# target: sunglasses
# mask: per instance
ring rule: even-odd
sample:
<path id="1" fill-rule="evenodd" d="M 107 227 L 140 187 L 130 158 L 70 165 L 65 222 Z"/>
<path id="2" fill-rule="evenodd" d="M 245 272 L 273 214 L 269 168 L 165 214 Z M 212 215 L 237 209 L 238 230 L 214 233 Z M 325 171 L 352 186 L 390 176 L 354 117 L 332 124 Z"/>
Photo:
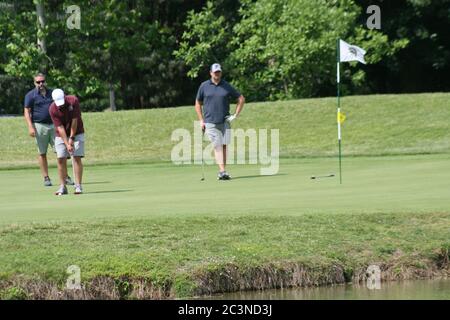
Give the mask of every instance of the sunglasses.
<path id="1" fill-rule="evenodd" d="M 43 81 L 35 81 L 36 85 L 37 84 L 45 83 L 45 80 L 41 80 Z"/>

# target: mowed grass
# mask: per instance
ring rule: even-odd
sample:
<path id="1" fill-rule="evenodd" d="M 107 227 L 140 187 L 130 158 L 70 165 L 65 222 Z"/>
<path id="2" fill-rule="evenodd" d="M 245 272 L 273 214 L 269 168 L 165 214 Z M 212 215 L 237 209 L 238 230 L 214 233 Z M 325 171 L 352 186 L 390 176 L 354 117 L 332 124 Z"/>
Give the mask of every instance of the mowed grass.
<path id="1" fill-rule="evenodd" d="M 304 213 L 316 213 L 407 212 L 447 211 L 450 207 L 450 197 L 448 193 L 448 183 L 450 176 L 450 155 L 361 158 L 348 158 L 343 161 L 343 184 L 339 186 L 337 159 L 324 158 L 295 160 L 283 160 L 278 174 L 271 176 L 259 176 L 260 165 L 230 165 L 229 169 L 234 178 L 230 181 L 217 181 L 215 166 L 206 166 L 206 181 L 201 181 L 201 166 L 177 166 L 169 164 L 142 164 L 87 167 L 85 173 L 84 194 L 80 196 L 71 195 L 59 197 L 52 194 L 58 187 L 44 188 L 38 170 L 0 170 L 0 176 L 3 182 L 0 187 L 1 210 L 0 225 L 18 223 L 77 220 L 88 220 L 117 217 L 129 218 L 176 217 L 206 214 L 229 215 L 256 214 L 267 213 L 273 215 L 296 215 Z M 334 173 L 337 177 L 311 180 L 311 175 L 320 175 Z M 56 176 L 56 170 L 51 170 L 52 175 Z M 69 192 L 73 192 L 73 188 L 69 187 Z"/>
<path id="2" fill-rule="evenodd" d="M 342 98 L 342 111 L 348 116 L 343 127 L 343 141 L 345 155 L 373 155 L 444 153 L 450 152 L 450 109 L 448 105 L 450 93 L 355 96 Z M 148 161 L 154 162 L 169 161 L 172 149 L 176 143 L 171 140 L 172 132 L 179 127 L 193 132 L 193 121 L 197 119 L 193 106 L 176 108 L 126 111 L 111 113 L 84 113 L 83 118 L 86 130 L 86 163 L 100 163 Z M 240 118 L 234 123 L 233 128 L 252 129 L 280 129 L 280 157 L 314 157 L 333 156 L 337 155 L 336 102 L 336 98 L 324 98 L 277 102 L 255 103 L 246 104 Z M 34 142 L 28 135 L 23 117 L 0 119 L 0 167 L 34 166 L 36 149 Z"/>
<path id="3" fill-rule="evenodd" d="M 173 129 L 184 128 L 193 131 L 194 107 L 107 113 L 84 113 L 87 136 L 83 195 L 53 196 L 56 187 L 45 188 L 36 165 L 34 141 L 27 137 L 23 118 L 0 119 L 0 298 L 6 296 L 1 289 L 6 282 L 17 277 L 55 281 L 64 286 L 67 266 L 77 265 L 81 268 L 83 281 L 87 282 L 99 276 L 146 278 L 160 284 L 170 283 L 177 296 L 191 295 L 199 284 L 198 275 L 221 269 L 231 264 L 241 268 L 298 263 L 316 267 L 338 264 L 351 270 L 374 263 L 385 263 L 397 266 L 400 274 L 404 265 L 420 269 L 430 268 L 430 261 L 447 261 L 450 239 L 450 124 L 449 93 L 347 97 L 341 103 L 347 119 L 343 127 L 343 184 L 339 185 L 337 153 L 335 99 L 329 98 L 267 103 L 248 104 L 233 128 L 254 129 L 279 129 L 281 162 L 278 175 L 260 176 L 261 165 L 229 165 L 233 181 L 216 181 L 217 168 L 213 165 L 206 165 L 206 180 L 201 182 L 201 165 L 174 165 L 169 161 L 172 148 L 179 142 L 171 140 Z M 50 155 L 51 177 L 57 182 L 54 156 Z M 311 175 L 326 175 L 334 172 L 336 177 L 312 180 Z"/>
<path id="4" fill-rule="evenodd" d="M 0 275 L 6 279 L 18 274 L 64 283 L 66 268 L 70 265 L 81 266 L 83 282 L 100 275 L 142 277 L 163 283 L 167 280 L 178 284 L 177 292 L 189 294 L 190 277 L 196 273 L 232 263 L 242 267 L 263 265 L 269 263 L 299 262 L 314 266 L 338 263 L 353 266 L 388 261 L 400 253 L 408 263 L 420 265 L 420 259 L 434 257 L 436 251 L 448 243 L 450 231 L 450 200 L 448 193 L 448 182 L 450 178 L 450 155 L 425 155 L 400 157 L 352 158 L 344 160 L 344 184 L 339 185 L 337 177 L 311 181 L 311 174 L 336 173 L 337 160 L 324 158 L 282 161 L 280 172 L 274 176 L 259 176 L 259 166 L 234 165 L 229 167 L 236 179 L 220 183 L 215 177 L 215 168 L 207 167 L 205 181 L 201 182 L 200 166 L 177 166 L 162 164 L 96 166 L 86 169 L 85 195 L 53 196 L 53 188 L 42 187 L 39 175 L 35 170 L 1 170 L 0 200 L 2 204 L 0 226 Z"/>

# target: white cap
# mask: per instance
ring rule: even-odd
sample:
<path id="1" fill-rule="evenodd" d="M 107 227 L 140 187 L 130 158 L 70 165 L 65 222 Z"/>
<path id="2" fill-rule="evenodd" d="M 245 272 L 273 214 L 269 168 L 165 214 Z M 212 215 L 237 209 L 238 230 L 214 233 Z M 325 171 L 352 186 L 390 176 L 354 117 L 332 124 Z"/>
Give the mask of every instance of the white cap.
<path id="1" fill-rule="evenodd" d="M 64 105 L 65 101 L 64 98 L 64 94 L 63 90 L 59 89 L 54 89 L 52 92 L 52 97 L 57 107 Z"/>
<path id="2" fill-rule="evenodd" d="M 213 72 L 213 73 L 218 71 L 222 71 L 221 66 L 220 64 L 216 63 L 212 65 L 211 68 L 211 72 Z"/>

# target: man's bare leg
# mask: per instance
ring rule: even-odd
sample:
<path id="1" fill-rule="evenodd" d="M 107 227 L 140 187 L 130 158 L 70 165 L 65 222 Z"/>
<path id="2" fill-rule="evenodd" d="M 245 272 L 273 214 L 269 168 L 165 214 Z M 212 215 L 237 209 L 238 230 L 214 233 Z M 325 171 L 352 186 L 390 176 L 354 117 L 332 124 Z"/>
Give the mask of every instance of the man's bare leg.
<path id="1" fill-rule="evenodd" d="M 67 158 L 58 158 L 58 171 L 60 182 L 61 185 L 65 185 L 65 181 L 67 174 Z"/>
<path id="2" fill-rule="evenodd" d="M 224 170 L 225 170 L 226 163 L 227 159 L 227 145 L 223 145 L 223 156 Z"/>
<path id="3" fill-rule="evenodd" d="M 48 177 L 48 163 L 46 154 L 41 154 L 40 156 L 39 154 L 38 160 L 41 172 L 44 178 L 47 177 Z"/>
<path id="4" fill-rule="evenodd" d="M 222 146 L 217 146 L 219 147 L 215 147 L 214 153 L 215 151 L 215 156 L 216 162 L 219 167 L 220 172 L 221 172 L 225 171 L 224 156 L 223 150 Z"/>
<path id="5" fill-rule="evenodd" d="M 73 161 L 75 180 L 75 184 L 77 185 L 81 185 L 82 183 L 83 166 L 82 164 L 81 157 L 77 157 L 75 156 L 73 157 L 74 163 Z"/>

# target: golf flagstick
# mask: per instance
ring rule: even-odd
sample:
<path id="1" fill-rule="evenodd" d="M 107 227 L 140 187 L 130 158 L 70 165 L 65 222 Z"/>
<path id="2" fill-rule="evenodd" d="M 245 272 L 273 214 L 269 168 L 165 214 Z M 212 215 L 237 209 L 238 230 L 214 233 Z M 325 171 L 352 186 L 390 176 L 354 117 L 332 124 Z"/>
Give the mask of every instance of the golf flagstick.
<path id="1" fill-rule="evenodd" d="M 341 125 L 345 120 L 345 114 L 341 113 L 340 106 L 340 62 L 358 61 L 364 64 L 366 64 L 364 57 L 366 51 L 358 46 L 351 45 L 340 39 L 337 39 L 337 117 L 338 133 L 339 155 L 339 166 L 340 184 L 342 184 L 342 154 L 341 129 Z"/>
<path id="2" fill-rule="evenodd" d="M 342 184 L 342 165 L 341 136 L 341 124 L 340 117 L 341 113 L 340 108 L 340 43 L 338 38 L 337 43 L 337 116 L 338 136 L 339 158 L 339 174 L 340 184 Z"/>

